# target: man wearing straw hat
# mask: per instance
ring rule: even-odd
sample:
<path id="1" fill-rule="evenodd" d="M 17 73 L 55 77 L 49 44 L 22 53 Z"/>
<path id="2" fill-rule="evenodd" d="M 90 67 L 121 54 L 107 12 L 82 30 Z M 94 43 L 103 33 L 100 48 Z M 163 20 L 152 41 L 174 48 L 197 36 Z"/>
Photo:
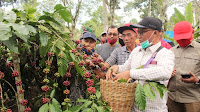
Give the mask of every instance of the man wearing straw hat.
<path id="1" fill-rule="evenodd" d="M 167 85 L 172 73 L 174 66 L 174 55 L 172 51 L 166 49 L 161 46 L 160 37 L 161 26 L 162 26 L 159 21 L 155 18 L 151 17 L 145 17 L 139 23 L 139 24 L 132 25 L 133 28 L 138 28 L 138 35 L 141 45 L 140 43 L 141 46 L 136 47 L 131 53 L 128 60 L 126 61 L 124 65 L 115 65 L 111 67 L 108 71 L 106 75 L 106 79 L 109 80 L 118 80 L 123 78 L 124 79 L 128 80 L 130 77 L 137 80 L 142 84 L 144 84 L 146 80 L 151 81 L 156 81 L 161 83 Z M 159 93 L 155 92 L 156 98 L 156 100 L 152 100 L 148 98 L 146 98 L 146 105 L 145 112 L 168 112 L 167 105 L 166 106 L 167 100 L 167 93 L 164 93 L 163 99 L 161 99 Z M 138 108 L 134 102 L 133 108 L 132 112 L 141 112 Z M 117 73 L 118 71 L 118 74 L 114 74 L 116 78 L 112 78 L 113 73 Z M 138 67 L 143 68 L 141 69 L 137 69 Z"/>

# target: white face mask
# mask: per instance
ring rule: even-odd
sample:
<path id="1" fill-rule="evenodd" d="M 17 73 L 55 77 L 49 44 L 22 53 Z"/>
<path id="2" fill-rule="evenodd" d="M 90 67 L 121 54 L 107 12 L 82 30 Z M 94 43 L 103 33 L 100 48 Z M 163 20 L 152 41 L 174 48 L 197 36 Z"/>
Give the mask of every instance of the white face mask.
<path id="1" fill-rule="evenodd" d="M 152 36 L 155 31 L 153 31 L 150 37 L 148 37 L 150 38 L 140 44 L 143 49 L 147 48 L 152 45 L 152 43 L 154 41 L 155 37 L 154 38 L 152 41 L 152 42 L 150 42 L 149 44 L 149 40 Z"/>

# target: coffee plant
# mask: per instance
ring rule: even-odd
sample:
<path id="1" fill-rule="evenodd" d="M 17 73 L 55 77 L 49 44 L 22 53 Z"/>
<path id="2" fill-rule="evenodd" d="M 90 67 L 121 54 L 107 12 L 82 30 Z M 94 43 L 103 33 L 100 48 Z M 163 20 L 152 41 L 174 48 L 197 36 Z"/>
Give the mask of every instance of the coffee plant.
<path id="1" fill-rule="evenodd" d="M 70 22 L 70 12 L 60 4 L 59 4 L 54 7 L 54 12 L 43 12 L 43 14 L 38 13 L 35 8 L 30 8 L 26 10 L 20 10 L 14 9 L 10 12 L 6 12 L 0 9 L 0 54 L 1 52 L 0 61 L 0 86 L 1 112 L 29 112 L 33 111 L 46 112 L 78 112 L 80 111 L 95 112 L 112 111 L 101 98 L 99 86 L 99 76 L 97 76 L 92 72 L 90 63 L 88 63 L 84 60 L 89 59 L 93 61 L 98 65 L 101 61 L 96 53 L 92 58 L 81 52 L 81 48 L 79 45 L 80 41 L 73 42 L 69 37 L 65 26 L 65 22 Z"/>

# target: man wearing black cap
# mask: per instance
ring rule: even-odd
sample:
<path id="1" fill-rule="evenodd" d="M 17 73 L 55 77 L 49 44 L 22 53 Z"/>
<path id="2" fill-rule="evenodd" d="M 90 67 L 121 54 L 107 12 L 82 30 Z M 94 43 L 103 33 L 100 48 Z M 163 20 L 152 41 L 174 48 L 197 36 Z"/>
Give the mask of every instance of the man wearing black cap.
<path id="1" fill-rule="evenodd" d="M 132 28 L 138 28 L 138 36 L 141 46 L 136 47 L 131 53 L 127 61 L 122 65 L 115 65 L 111 67 L 108 71 L 106 75 L 106 79 L 108 80 L 113 79 L 113 80 L 118 80 L 123 78 L 127 80 L 131 77 L 132 78 L 139 81 L 139 83 L 143 85 L 144 84 L 148 81 L 156 81 L 161 83 L 167 85 L 172 73 L 174 66 L 174 55 L 172 51 L 168 50 L 165 48 L 161 47 L 160 38 L 161 25 L 159 21 L 155 18 L 151 17 L 145 17 L 139 23 L 139 24 L 132 25 Z M 167 93 L 164 93 L 163 98 L 164 99 L 161 99 L 159 93 L 153 90 L 157 99 L 153 100 L 146 98 L 146 105 L 145 112 L 168 112 L 166 104 L 167 102 Z M 139 108 L 134 103 L 132 112 L 140 112 Z M 114 79 L 112 77 L 112 75 L 116 75 Z M 119 73 L 117 74 L 111 74 L 113 73 Z M 137 69 L 140 68 L 142 69 Z"/>

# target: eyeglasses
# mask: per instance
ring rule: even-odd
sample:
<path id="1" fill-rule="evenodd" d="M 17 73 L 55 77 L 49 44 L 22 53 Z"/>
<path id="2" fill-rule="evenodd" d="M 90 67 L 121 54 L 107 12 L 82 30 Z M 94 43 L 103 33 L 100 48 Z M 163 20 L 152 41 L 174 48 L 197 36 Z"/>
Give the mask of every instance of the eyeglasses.
<path id="1" fill-rule="evenodd" d="M 115 36 L 119 36 L 118 35 L 117 33 L 108 33 L 108 36 L 113 36 L 111 35 Z"/>
<path id="2" fill-rule="evenodd" d="M 147 32 L 150 31 L 154 31 L 152 30 L 138 30 L 138 34 L 141 35 L 142 35 Z"/>

